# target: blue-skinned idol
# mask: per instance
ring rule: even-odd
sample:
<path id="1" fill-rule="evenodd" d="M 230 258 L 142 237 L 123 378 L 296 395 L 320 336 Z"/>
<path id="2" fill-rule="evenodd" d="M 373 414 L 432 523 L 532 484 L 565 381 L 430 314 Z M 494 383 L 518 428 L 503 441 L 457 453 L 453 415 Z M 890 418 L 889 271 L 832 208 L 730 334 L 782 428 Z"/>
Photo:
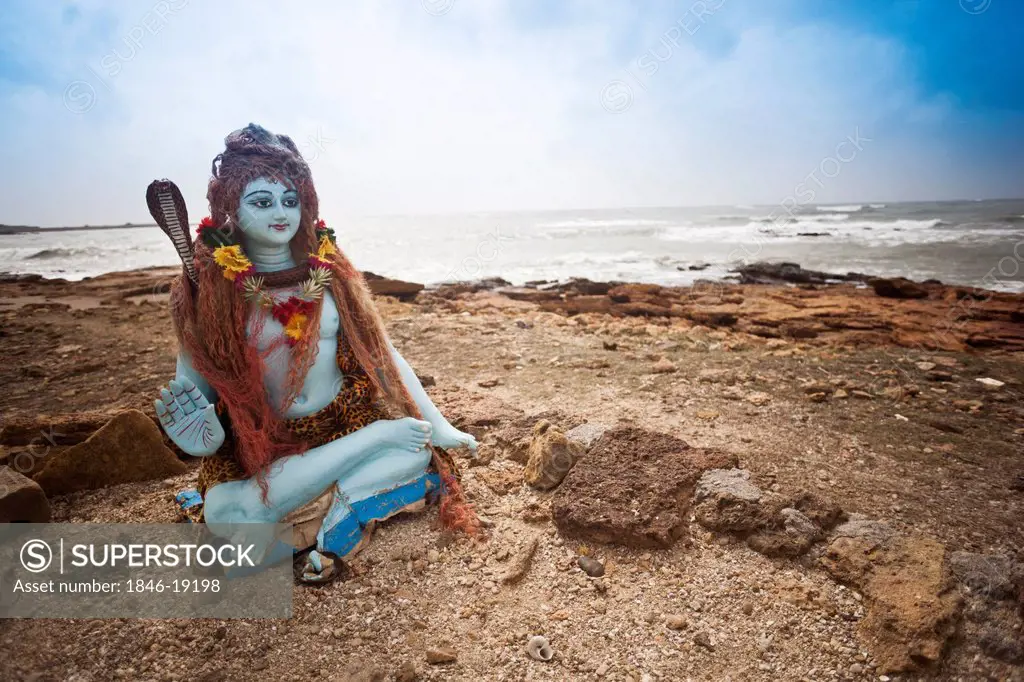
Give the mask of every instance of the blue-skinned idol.
<path id="1" fill-rule="evenodd" d="M 202 501 L 189 512 L 219 535 L 234 539 L 250 524 L 292 523 L 289 550 L 303 553 L 302 580 L 322 583 L 337 575 L 338 564 L 365 547 L 375 524 L 398 513 L 421 510 L 429 499 L 439 499 L 441 520 L 444 525 L 475 534 L 479 524 L 462 494 L 448 449 L 478 447 L 474 437 L 453 427 L 429 398 L 413 370 L 389 340 L 364 278 L 339 248 L 335 231 L 321 218 L 310 170 L 292 140 L 252 124 L 227 136 L 224 151 L 215 158 L 208 193 L 210 215 L 200 223 L 191 261 L 172 287 L 172 312 L 180 348 L 175 375 L 153 403 L 167 437 L 186 453 L 203 458 L 197 488 Z M 280 540 L 266 538 L 263 550 Z"/>

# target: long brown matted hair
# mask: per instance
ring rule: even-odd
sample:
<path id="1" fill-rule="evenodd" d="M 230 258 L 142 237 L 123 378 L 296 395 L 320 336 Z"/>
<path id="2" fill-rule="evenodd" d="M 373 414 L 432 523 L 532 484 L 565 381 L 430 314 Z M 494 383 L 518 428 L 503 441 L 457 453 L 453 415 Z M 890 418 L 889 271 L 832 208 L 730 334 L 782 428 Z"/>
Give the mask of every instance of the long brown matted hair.
<path id="1" fill-rule="evenodd" d="M 180 346 L 190 355 L 193 367 L 211 384 L 228 412 L 235 443 L 234 455 L 247 477 L 256 476 L 265 500 L 268 489 L 266 475 L 270 464 L 284 456 L 301 453 L 308 447 L 291 436 L 280 415 L 294 401 L 317 354 L 322 296 L 317 302 L 304 335 L 292 348 L 285 393 L 281 405 L 272 405 L 264 384 L 265 358 L 280 349 L 283 339 L 261 351 L 248 338 L 259 339 L 266 313 L 244 299 L 234 282 L 228 280 L 213 259 L 213 250 L 201 240 L 197 240 L 194 254 L 199 286 L 194 291 L 184 274 L 175 279 L 171 292 L 171 307 Z M 214 159 L 207 193 L 213 225 L 235 241 L 241 241 L 236 219 L 244 186 L 262 176 L 297 190 L 301 207 L 300 228 L 289 245 L 296 263 L 305 264 L 317 246 L 318 199 L 309 167 L 289 136 L 272 134 L 258 125 L 250 124 L 225 138 L 226 150 Z M 422 418 L 392 358 L 384 327 L 364 278 L 339 248 L 328 260 L 333 275 L 329 289 L 337 304 L 342 334 L 378 395 L 404 415 Z M 442 523 L 473 532 L 478 522 L 466 503 L 451 467 L 434 451 L 434 464 L 442 478 Z"/>

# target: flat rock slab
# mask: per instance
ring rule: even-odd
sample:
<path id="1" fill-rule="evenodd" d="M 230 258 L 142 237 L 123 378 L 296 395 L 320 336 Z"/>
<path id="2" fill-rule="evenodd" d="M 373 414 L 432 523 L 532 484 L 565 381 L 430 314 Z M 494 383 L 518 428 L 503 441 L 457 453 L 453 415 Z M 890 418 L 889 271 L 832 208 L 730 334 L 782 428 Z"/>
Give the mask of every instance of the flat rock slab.
<path id="1" fill-rule="evenodd" d="M 86 440 L 63 451 L 49 456 L 45 468 L 33 478 L 48 495 L 56 495 L 126 483 L 166 478 L 184 473 L 188 468 L 165 444 L 160 430 L 149 416 L 137 410 L 127 410 L 118 414 Z"/>
<path id="2" fill-rule="evenodd" d="M 738 464 L 735 455 L 715 451 L 691 448 L 687 443 L 670 435 L 631 427 L 620 427 L 605 432 L 588 453 L 570 471 L 553 497 L 552 516 L 561 534 L 591 542 L 646 548 L 667 548 L 685 534 L 692 496 L 698 479 L 705 470 L 734 467 Z"/>

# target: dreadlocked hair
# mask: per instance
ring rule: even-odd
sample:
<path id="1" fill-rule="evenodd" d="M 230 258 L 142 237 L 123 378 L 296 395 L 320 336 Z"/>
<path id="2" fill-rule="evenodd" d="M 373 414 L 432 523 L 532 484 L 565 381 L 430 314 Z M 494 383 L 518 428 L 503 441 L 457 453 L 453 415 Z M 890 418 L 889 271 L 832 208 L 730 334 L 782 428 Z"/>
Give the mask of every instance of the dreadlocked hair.
<path id="1" fill-rule="evenodd" d="M 291 348 L 291 357 L 282 404 L 272 405 L 264 384 L 267 357 L 280 349 L 283 338 L 261 351 L 249 339 L 259 338 L 267 315 L 262 308 L 251 306 L 213 260 L 213 250 L 200 239 L 195 243 L 195 265 L 199 281 L 195 292 L 184 274 L 175 279 L 171 292 L 171 304 L 179 346 L 190 355 L 193 367 L 209 382 L 226 408 L 234 437 L 235 457 L 245 474 L 256 479 L 265 503 L 268 491 L 267 473 L 271 464 L 282 457 L 304 452 L 309 446 L 292 436 L 281 416 L 301 390 L 306 375 L 315 361 L 319 344 L 319 324 L 324 297 L 318 299 L 302 337 Z M 298 193 L 301 209 L 300 226 L 290 245 L 295 262 L 304 263 L 317 246 L 316 223 L 319 217 L 319 204 L 309 168 L 289 136 L 273 134 L 257 125 L 252 124 L 227 136 L 224 151 L 213 160 L 207 195 L 213 227 L 241 242 L 236 217 L 244 186 L 260 177 L 279 182 Z M 386 332 L 365 279 L 340 249 L 326 258 L 333 275 L 328 288 L 338 307 L 341 330 L 360 367 L 365 371 L 378 398 L 382 398 L 404 415 L 422 418 L 393 359 Z M 433 461 L 442 481 L 441 521 L 445 526 L 476 534 L 480 524 L 463 494 L 453 466 L 433 451 Z"/>

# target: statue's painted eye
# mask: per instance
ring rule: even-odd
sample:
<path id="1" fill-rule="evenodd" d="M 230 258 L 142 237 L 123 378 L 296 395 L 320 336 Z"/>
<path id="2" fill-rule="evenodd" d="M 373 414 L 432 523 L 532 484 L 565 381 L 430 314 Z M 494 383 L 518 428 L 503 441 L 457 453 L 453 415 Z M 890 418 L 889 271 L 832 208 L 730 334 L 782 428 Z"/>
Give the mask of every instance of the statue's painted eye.
<path id="1" fill-rule="evenodd" d="M 294 198 L 287 198 L 283 200 L 283 205 L 290 208 L 298 207 L 299 203 L 298 199 Z"/>
<path id="2" fill-rule="evenodd" d="M 271 207 L 272 201 L 268 199 L 258 199 L 250 203 L 256 207 L 265 209 Z"/>

